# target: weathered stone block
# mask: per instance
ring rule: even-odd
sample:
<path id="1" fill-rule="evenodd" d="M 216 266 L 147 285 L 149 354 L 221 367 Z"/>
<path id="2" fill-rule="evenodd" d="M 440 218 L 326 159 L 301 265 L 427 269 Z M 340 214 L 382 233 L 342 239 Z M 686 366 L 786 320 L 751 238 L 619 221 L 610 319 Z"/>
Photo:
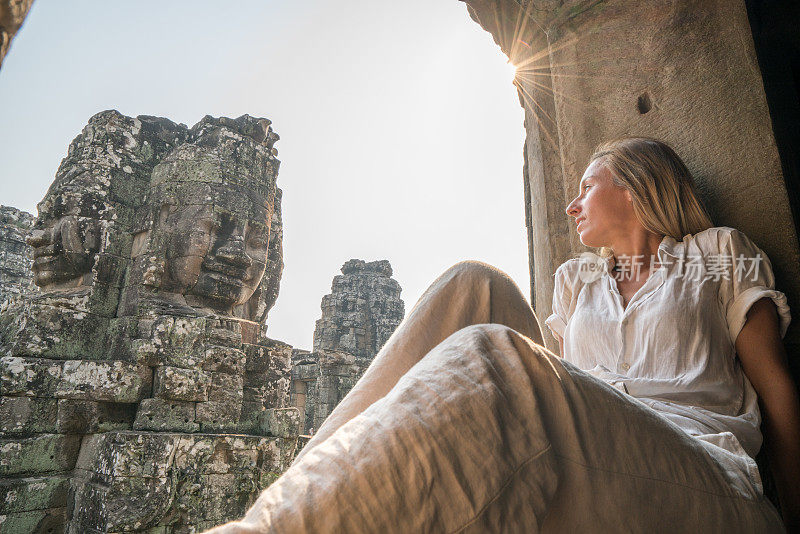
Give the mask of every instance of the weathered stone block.
<path id="1" fill-rule="evenodd" d="M 211 376 L 204 371 L 165 366 L 160 366 L 156 369 L 153 390 L 153 395 L 158 398 L 191 402 L 209 400 L 209 388 L 212 382 Z"/>
<path id="2" fill-rule="evenodd" d="M 124 285 L 124 276 L 128 261 L 127 259 L 113 253 L 105 252 L 97 255 L 94 267 L 95 279 L 95 285 L 99 283 L 119 289 Z"/>
<path id="3" fill-rule="evenodd" d="M 299 453 L 302 449 L 310 440 L 312 436 L 308 435 L 300 435 L 297 441 L 297 453 Z"/>
<path id="4" fill-rule="evenodd" d="M 45 510 L 27 511 L 0 515 L 0 530 L 4 533 L 48 533 L 59 534 L 63 533 L 66 522 L 66 510 L 64 507 Z"/>
<path id="5" fill-rule="evenodd" d="M 246 374 L 244 378 L 243 400 L 251 402 L 260 402 L 266 407 L 277 408 L 286 406 L 288 402 L 290 381 L 287 377 L 278 379 L 250 374 Z"/>
<path id="6" fill-rule="evenodd" d="M 133 428 L 138 430 L 189 432 L 199 432 L 200 426 L 195 420 L 196 404 L 191 402 L 171 401 L 155 398 L 145 399 L 139 404 Z"/>
<path id="7" fill-rule="evenodd" d="M 99 480 L 110 481 L 110 477 L 130 477 L 163 478 L 168 477 L 169 463 L 178 435 L 165 433 L 126 431 L 105 433 L 98 436 L 96 443 L 91 445 L 97 452 L 91 457 L 81 455 L 78 467 L 99 476 Z"/>
<path id="8" fill-rule="evenodd" d="M 60 508 L 65 506 L 69 484 L 69 478 L 65 473 L 51 476 L 22 478 L 0 479 L 0 515 L 4 515 L 9 513 Z M 0 531 L 4 531 L 2 523 L 0 523 Z"/>
<path id="9" fill-rule="evenodd" d="M 152 374 L 149 368 L 126 362 L 116 361 L 108 361 L 100 362 L 80 360 L 70 360 L 64 362 L 62 374 L 55 394 L 56 398 L 63 398 L 97 400 L 124 403 L 134 403 L 144 398 L 149 394 L 152 383 Z"/>
<path id="10" fill-rule="evenodd" d="M 203 432 L 214 432 L 237 431 L 238 424 L 241 416 L 242 405 L 241 402 L 231 402 L 209 401 L 196 404 L 196 421 L 200 423 Z"/>
<path id="11" fill-rule="evenodd" d="M 104 321 L 106 325 L 115 314 L 118 306 L 120 294 L 120 288 L 100 282 L 95 282 L 92 288 L 92 292 L 89 301 L 89 305 L 92 313 L 101 317 L 110 318 Z M 80 357 L 82 352 L 75 352 L 66 356 L 71 358 Z M 99 342 L 96 346 L 99 350 L 102 350 L 102 346 Z"/>
<path id="12" fill-rule="evenodd" d="M 301 381 L 312 380 L 316 380 L 320 374 L 320 369 L 319 364 L 307 364 L 297 365 L 292 368 L 292 379 Z"/>
<path id="13" fill-rule="evenodd" d="M 301 432 L 302 415 L 299 409 L 295 407 L 289 407 L 287 408 L 275 408 L 265 410 L 261 416 L 262 428 L 267 434 L 278 437 L 289 438 L 296 438 Z"/>
<path id="14" fill-rule="evenodd" d="M 170 477 L 147 477 L 133 476 L 131 477 L 112 477 L 104 484 L 88 481 L 76 481 L 72 489 L 70 527 L 71 531 L 83 533 L 88 532 L 117 533 L 132 532 L 148 532 L 150 528 L 158 528 L 170 506 L 174 484 Z"/>
<path id="15" fill-rule="evenodd" d="M 167 347 L 171 346 L 183 348 L 190 351 L 199 345 L 205 336 L 205 330 L 208 328 L 206 318 L 181 317 L 169 315 L 163 315 L 157 317 L 153 322 L 147 337 L 153 340 L 158 345 Z"/>
<path id="16" fill-rule="evenodd" d="M 206 339 L 209 344 L 237 348 L 241 348 L 242 344 L 241 333 L 241 321 L 229 320 L 221 317 L 217 317 L 208 321 L 206 332 Z"/>
<path id="17" fill-rule="evenodd" d="M 0 402 L 0 434 L 56 433 L 57 400 L 28 397 L 1 397 Z"/>
<path id="18" fill-rule="evenodd" d="M 143 342 L 146 340 L 139 340 L 138 331 L 139 319 L 135 317 L 110 318 L 106 335 L 108 347 L 108 354 L 113 360 L 128 361 L 142 365 L 155 366 L 156 362 L 150 363 L 137 360 L 134 344 L 138 342 Z"/>
<path id="19" fill-rule="evenodd" d="M 248 402 L 246 401 L 242 403 L 242 411 L 239 422 L 238 429 L 242 433 L 261 436 L 265 435 L 269 435 L 262 423 L 263 413 L 266 409 L 261 402 Z"/>
<path id="20" fill-rule="evenodd" d="M 36 474 L 67 471 L 73 468 L 77 458 L 80 445 L 80 437 L 55 434 L 45 434 L 29 438 L 7 439 L 0 439 L 0 476 Z"/>
<path id="21" fill-rule="evenodd" d="M 202 476 L 203 498 L 202 518 L 222 523 L 238 517 L 231 513 L 232 509 L 246 509 L 253 501 L 253 495 L 257 495 L 259 491 L 259 480 L 251 473 L 210 474 Z"/>
<path id="22" fill-rule="evenodd" d="M 208 389 L 208 400 L 220 402 L 235 403 L 241 404 L 243 397 L 243 390 L 244 378 L 240 375 L 216 372 L 211 375 L 211 383 Z"/>
<path id="23" fill-rule="evenodd" d="M 59 384 L 62 371 L 62 362 L 44 359 L 7 356 L 0 358 L 0 394 L 7 396 L 22 396 L 53 397 Z"/>
<path id="24" fill-rule="evenodd" d="M 265 372 L 249 372 L 244 375 L 243 380 L 243 386 L 254 388 L 262 388 L 266 386 L 269 380 L 270 376 Z"/>
<path id="25" fill-rule="evenodd" d="M 196 434 L 180 438 L 177 444 L 173 462 L 174 468 L 187 473 L 211 474 L 218 473 L 232 473 L 236 472 L 251 473 L 259 469 L 264 459 L 264 453 L 265 447 L 259 438 L 252 436 L 228 435 Z"/>
<path id="26" fill-rule="evenodd" d="M 86 434 L 130 429 L 136 412 L 136 404 L 123 404 L 83 400 L 59 399 L 57 410 L 57 432 L 65 434 Z"/>
<path id="27" fill-rule="evenodd" d="M 247 344 L 243 345 L 247 358 L 245 370 L 249 372 L 264 372 L 271 371 L 275 373 L 282 373 L 291 370 L 292 347 L 287 344 L 271 339 L 267 339 L 264 344 L 256 345 Z"/>
<path id="28" fill-rule="evenodd" d="M 245 368 L 245 363 L 247 358 L 244 351 L 229 347 L 211 345 L 206 347 L 204 360 L 202 364 L 202 368 L 207 371 L 219 372 L 233 374 L 242 374 Z"/>
<path id="29" fill-rule="evenodd" d="M 80 525 L 82 529 L 74 532 L 119 532 L 157 528 L 166 522 L 174 528 L 180 526 L 182 532 L 202 519 L 217 524 L 229 519 L 241 516 L 263 488 L 287 468 L 295 453 L 295 440 L 232 435 L 183 434 L 137 435 L 134 431 L 87 437 L 87 446 L 95 451 L 78 462 L 79 470 L 89 467 L 90 478 L 74 481 L 74 510 L 73 525 Z M 228 507 L 222 507 L 224 497 L 228 496 Z M 171 440 L 172 446 L 167 449 L 161 448 Z M 155 461 L 153 453 L 160 453 Z"/>
<path id="30" fill-rule="evenodd" d="M 264 393 L 263 388 L 257 388 L 245 386 L 243 388 L 243 402 L 257 403 L 260 405 L 264 405 Z"/>
<path id="31" fill-rule="evenodd" d="M 109 319 L 87 311 L 89 292 L 63 297 L 50 294 L 36 296 L 34 301 L 23 299 L 4 312 L 13 316 L 15 321 L 3 326 L 6 343 L 11 355 L 59 359 L 83 358 L 88 359 L 97 359 L 103 356 L 103 338 L 95 333 L 105 331 Z"/>
<path id="32" fill-rule="evenodd" d="M 139 365 L 153 367 L 166 363 L 171 364 L 170 361 L 158 347 L 149 340 L 137 340 L 130 341 L 128 346 L 132 356 L 131 361 Z M 118 354 L 124 351 L 115 351 L 114 354 Z"/>

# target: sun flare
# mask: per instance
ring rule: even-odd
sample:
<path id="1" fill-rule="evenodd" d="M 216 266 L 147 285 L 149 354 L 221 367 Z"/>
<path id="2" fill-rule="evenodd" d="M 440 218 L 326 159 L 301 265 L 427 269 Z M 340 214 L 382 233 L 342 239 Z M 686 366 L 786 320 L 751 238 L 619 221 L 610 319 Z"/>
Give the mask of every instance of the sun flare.
<path id="1" fill-rule="evenodd" d="M 510 77 L 513 81 L 516 78 L 517 74 L 517 66 L 512 63 L 510 59 L 506 63 L 506 67 Z"/>

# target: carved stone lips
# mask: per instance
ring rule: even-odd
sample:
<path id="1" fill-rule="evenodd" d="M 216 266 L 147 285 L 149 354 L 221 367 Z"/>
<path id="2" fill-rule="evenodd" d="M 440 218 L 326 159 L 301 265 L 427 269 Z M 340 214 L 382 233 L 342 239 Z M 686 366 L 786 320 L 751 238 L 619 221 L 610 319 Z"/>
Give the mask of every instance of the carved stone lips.
<path id="1" fill-rule="evenodd" d="M 238 277 L 229 275 L 215 271 L 208 271 L 208 275 L 212 278 L 218 282 L 228 285 L 239 287 L 244 287 L 244 282 L 242 277 Z"/>
<path id="2" fill-rule="evenodd" d="M 42 250 L 36 249 L 34 252 L 34 259 L 33 263 L 35 267 L 39 267 L 46 266 L 55 262 L 58 256 L 55 252 L 46 250 Z"/>
<path id="3" fill-rule="evenodd" d="M 33 252 L 34 258 L 47 257 L 51 257 L 56 255 L 55 246 L 52 244 L 43 244 L 35 247 Z"/>
<path id="4" fill-rule="evenodd" d="M 226 284 L 240 286 L 244 286 L 244 281 L 247 277 L 247 269 L 242 267 L 232 265 L 218 261 L 210 260 L 203 263 L 204 270 L 213 278 L 218 281 Z"/>

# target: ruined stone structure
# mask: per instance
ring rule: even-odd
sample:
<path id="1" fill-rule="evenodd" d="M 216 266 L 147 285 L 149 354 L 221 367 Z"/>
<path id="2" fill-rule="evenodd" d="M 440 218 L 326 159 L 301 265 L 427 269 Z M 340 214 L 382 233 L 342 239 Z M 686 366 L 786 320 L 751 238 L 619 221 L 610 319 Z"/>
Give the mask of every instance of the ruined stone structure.
<path id="1" fill-rule="evenodd" d="M 400 299 L 401 287 L 392 277 L 391 265 L 385 260 L 370 262 L 351 258 L 341 269 L 342 274 L 334 277 L 331 294 L 324 296 L 321 304 L 322 316 L 316 323 L 313 352 L 295 350 L 292 356 L 292 404 L 298 407 L 304 415 L 304 431 L 307 435 L 319 426 L 352 387 L 404 317 L 404 302 Z"/>
<path id="2" fill-rule="evenodd" d="M 3 308 L 0 331 L 0 532 L 131 532 L 135 531 L 180 532 L 200 530 L 241 515 L 258 493 L 287 467 L 298 445 L 299 411 L 288 406 L 291 346 L 266 338 L 264 320 L 277 295 L 282 266 L 280 192 L 276 185 L 278 165 L 270 121 L 246 116 L 235 119 L 206 117 L 191 129 L 159 117 L 126 117 L 112 110 L 95 115 L 72 144 L 39 208 L 39 215 L 28 240 L 33 248 L 33 275 L 42 292 L 14 299 Z"/>
<path id="3" fill-rule="evenodd" d="M 0 205 L 0 306 L 5 300 L 19 295 L 24 292 L 35 290 L 31 265 L 33 258 L 32 250 L 26 242 L 35 218 L 29 213 L 10 207 Z"/>
<path id="4" fill-rule="evenodd" d="M 324 296 L 321 303 L 322 317 L 316 322 L 313 351 L 346 352 L 357 357 L 372 359 L 388 339 L 404 316 L 404 305 L 400 297 L 401 289 L 397 281 L 392 278 L 392 268 L 387 260 L 368 262 L 352 258 L 341 267 L 342 275 L 337 275 L 333 280 L 331 294 Z"/>

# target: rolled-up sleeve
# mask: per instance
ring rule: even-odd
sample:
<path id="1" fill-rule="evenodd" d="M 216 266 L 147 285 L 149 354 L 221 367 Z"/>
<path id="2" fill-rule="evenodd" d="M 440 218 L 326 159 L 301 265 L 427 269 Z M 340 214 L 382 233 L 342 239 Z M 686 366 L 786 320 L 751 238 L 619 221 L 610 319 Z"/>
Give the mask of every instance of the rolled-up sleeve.
<path id="1" fill-rule="evenodd" d="M 746 321 L 748 311 L 753 304 L 762 298 L 770 298 L 775 304 L 779 316 L 781 337 L 785 336 L 791 317 L 786 295 L 775 289 L 775 282 L 772 267 L 767 255 L 740 231 L 732 229 L 728 234 L 718 236 L 721 254 L 730 256 L 730 271 L 720 289 L 720 297 L 725 306 L 726 315 L 731 341 L 735 342 Z"/>
<path id="2" fill-rule="evenodd" d="M 552 314 L 544 321 L 555 337 L 563 339 L 568 319 L 568 313 L 572 296 L 572 289 L 569 283 L 569 278 L 566 274 L 565 265 L 561 265 L 556 271 L 552 304 Z"/>

